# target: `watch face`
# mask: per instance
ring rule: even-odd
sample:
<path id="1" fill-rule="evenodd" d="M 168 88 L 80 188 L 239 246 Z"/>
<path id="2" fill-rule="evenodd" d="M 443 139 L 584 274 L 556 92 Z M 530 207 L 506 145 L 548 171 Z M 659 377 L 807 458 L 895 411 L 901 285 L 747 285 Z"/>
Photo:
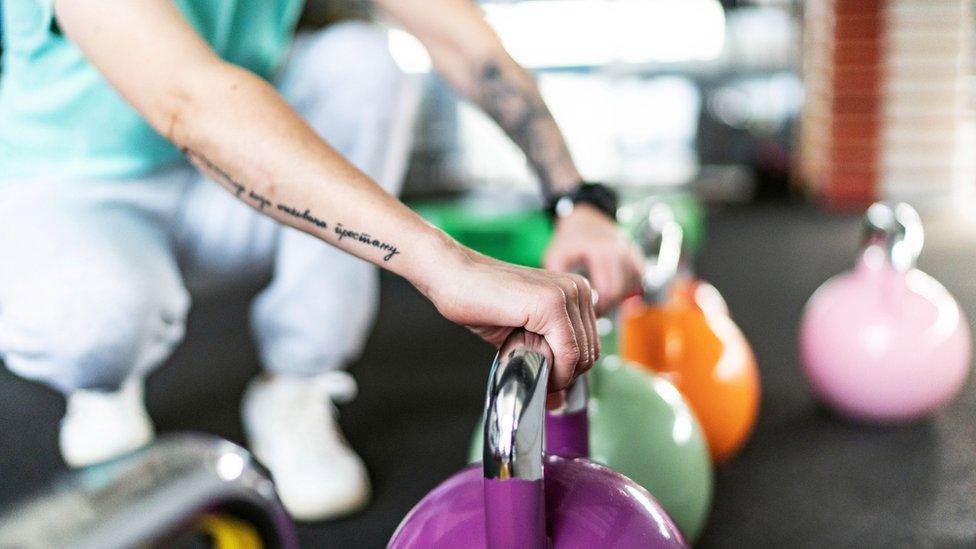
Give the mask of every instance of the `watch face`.
<path id="1" fill-rule="evenodd" d="M 556 217 L 562 218 L 567 216 L 571 214 L 574 208 L 574 203 L 572 199 L 567 196 L 563 196 L 557 201 L 554 209 Z"/>

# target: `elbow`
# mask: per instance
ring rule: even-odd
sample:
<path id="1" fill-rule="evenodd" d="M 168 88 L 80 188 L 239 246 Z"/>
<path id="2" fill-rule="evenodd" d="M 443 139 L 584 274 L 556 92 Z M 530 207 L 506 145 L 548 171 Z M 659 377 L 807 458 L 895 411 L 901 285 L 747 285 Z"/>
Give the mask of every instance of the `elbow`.
<path id="1" fill-rule="evenodd" d="M 485 26 L 482 31 L 475 39 L 463 40 L 459 40 L 453 44 L 456 49 L 467 61 L 470 66 L 483 67 L 489 64 L 497 64 L 500 60 L 509 58 L 509 54 L 504 47 L 500 39 L 493 30 Z"/>
<path id="2" fill-rule="evenodd" d="M 215 88 L 214 83 L 227 81 L 237 77 L 236 68 L 222 61 L 218 61 L 196 68 L 190 68 L 171 80 L 171 85 L 157 96 L 155 103 L 149 110 L 147 118 L 158 132 L 181 149 L 192 148 L 197 133 L 196 129 L 209 111 L 208 98 L 212 97 Z M 236 83 L 228 82 L 231 87 L 236 87 Z"/>
<path id="3" fill-rule="evenodd" d="M 193 105 L 195 101 L 194 96 L 185 89 L 178 88 L 167 92 L 159 100 L 159 104 L 156 109 L 155 120 L 150 120 L 158 132 L 182 150 L 189 145 L 189 133 L 186 121 L 190 119 L 190 113 L 194 110 Z"/>
<path id="4" fill-rule="evenodd" d="M 480 37 L 467 43 L 451 39 L 427 46 L 437 70 L 444 76 L 467 98 L 476 98 L 480 92 L 480 83 L 487 73 L 500 70 L 512 59 L 492 32 L 490 37 Z"/>
<path id="5" fill-rule="evenodd" d="M 493 29 L 484 20 L 480 19 L 466 20 L 451 27 L 439 28 L 434 32 L 429 32 L 418 36 L 425 45 L 435 62 L 442 61 L 446 64 L 457 64 L 469 67 L 480 67 L 489 62 L 509 57 L 500 39 Z"/>
<path id="6" fill-rule="evenodd" d="M 183 82 L 178 79 L 173 79 L 169 87 L 159 92 L 150 104 L 145 114 L 147 120 L 157 132 L 182 150 L 191 147 L 194 131 L 192 121 L 197 118 L 197 114 L 203 110 L 202 104 L 204 100 L 191 82 Z"/>

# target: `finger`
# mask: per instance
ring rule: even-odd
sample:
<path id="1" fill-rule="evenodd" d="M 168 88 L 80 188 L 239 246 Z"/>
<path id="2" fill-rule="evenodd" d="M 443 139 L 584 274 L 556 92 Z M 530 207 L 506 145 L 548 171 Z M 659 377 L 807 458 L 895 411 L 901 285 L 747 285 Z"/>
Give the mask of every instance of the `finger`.
<path id="1" fill-rule="evenodd" d="M 581 373 L 589 368 L 596 358 L 597 350 L 595 344 L 596 334 L 592 300 L 593 296 L 588 281 L 582 275 L 574 274 L 572 277 L 573 281 L 577 288 L 577 303 L 580 313 L 581 327 L 586 338 L 585 343 L 587 352 L 581 363 Z"/>
<path id="2" fill-rule="evenodd" d="M 566 303 L 569 314 L 580 349 L 580 356 L 576 368 L 580 370 L 585 367 L 590 360 L 591 350 L 580 305 L 579 299 L 580 289 L 574 277 L 579 275 L 569 275 L 563 279 L 562 283 L 566 297 Z"/>
<path id="3" fill-rule="evenodd" d="M 619 252 L 614 252 L 606 259 L 606 263 L 612 267 L 609 270 L 610 281 L 609 283 L 612 296 L 606 300 L 603 306 L 605 310 L 609 310 L 617 306 L 624 297 L 628 283 L 628 270 L 629 258 Z"/>
<path id="4" fill-rule="evenodd" d="M 598 294 L 592 290 L 588 280 L 583 281 L 586 288 L 586 295 L 581 297 L 581 303 L 586 305 L 583 309 L 585 312 L 584 317 L 587 323 L 588 329 L 588 337 L 591 347 L 591 356 L 590 367 L 600 357 L 600 340 L 596 324 L 596 313 L 595 308 L 598 301 Z"/>
<path id="5" fill-rule="evenodd" d="M 630 254 L 627 265 L 628 283 L 626 296 L 639 295 L 644 292 L 644 260 L 639 248 L 635 252 Z"/>
<path id="6" fill-rule="evenodd" d="M 626 258 L 615 255 L 609 263 L 614 266 L 611 270 L 611 287 L 612 297 L 607 300 L 605 306 L 608 310 L 620 303 L 624 296 L 625 289 L 627 285 Z"/>
<path id="7" fill-rule="evenodd" d="M 599 340 L 596 328 L 596 317 L 594 309 L 594 294 L 587 279 L 579 275 L 574 275 L 574 281 L 578 287 L 579 301 L 578 301 L 589 350 L 589 356 L 584 367 L 583 371 L 588 370 L 599 356 Z"/>
<path id="8" fill-rule="evenodd" d="M 611 267 L 605 262 L 594 256 L 590 256 L 587 260 L 587 268 L 590 275 L 590 280 L 598 295 L 598 302 L 596 307 L 598 314 L 603 314 L 612 307 L 613 299 L 613 275 L 611 271 Z"/>
<path id="9" fill-rule="evenodd" d="M 642 294 L 643 286 L 643 268 L 644 264 L 643 255 L 639 247 L 635 245 L 631 245 L 631 249 L 625 265 L 626 281 L 625 297 Z"/>
<path id="10" fill-rule="evenodd" d="M 536 318 L 531 319 L 526 328 L 543 336 L 553 352 L 554 363 L 553 370 L 549 380 L 550 390 L 557 390 L 565 388 L 572 381 L 580 355 L 580 347 L 577 342 L 571 319 L 565 301 L 565 294 L 557 288 L 553 288 L 543 304 L 545 310 L 539 313 L 537 317 L 543 321 L 536 327 Z"/>

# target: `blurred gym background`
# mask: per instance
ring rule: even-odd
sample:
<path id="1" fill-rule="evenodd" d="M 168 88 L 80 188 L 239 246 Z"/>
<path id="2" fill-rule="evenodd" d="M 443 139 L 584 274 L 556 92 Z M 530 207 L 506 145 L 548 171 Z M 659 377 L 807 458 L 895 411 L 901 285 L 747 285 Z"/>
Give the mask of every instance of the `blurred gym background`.
<path id="1" fill-rule="evenodd" d="M 486 15 L 516 59 L 532 69 L 585 177 L 610 183 L 627 196 L 658 194 L 688 196 L 705 212 L 704 237 L 696 263 L 698 273 L 724 293 L 733 316 L 754 347 L 764 384 L 758 428 L 737 459 L 717 469 L 713 509 L 698 546 L 709 547 L 970 547 L 976 544 L 976 392 L 972 379 L 953 403 L 930 419 L 899 427 L 864 427 L 838 419 L 818 406 L 800 375 L 796 353 L 796 327 L 806 298 L 827 278 L 851 266 L 858 249 L 863 209 L 874 200 L 907 200 L 920 211 L 928 229 L 920 266 L 948 286 L 971 321 L 976 318 L 976 215 L 976 74 L 973 69 L 974 2 L 962 0 L 726 0 L 516 0 L 481 2 Z M 445 322 L 406 282 L 384 275 L 381 315 L 364 357 L 350 369 L 360 381 L 360 398 L 342 410 L 341 423 L 372 472 L 376 498 L 369 510 L 348 519 L 299 527 L 304 547 L 381 547 L 415 501 L 465 462 L 468 437 L 479 414 L 492 351 L 462 329 Z M 420 105 L 404 199 L 412 203 L 455 196 L 505 197 L 517 207 L 539 204 L 536 184 L 521 154 L 480 112 L 461 102 L 432 71 L 426 53 L 409 35 L 391 28 L 390 51 L 414 82 Z M 242 443 L 237 407 L 240 392 L 257 367 L 246 326 L 246 298 L 256 287 L 196 301 L 184 346 L 149 382 L 149 408 L 161 431 L 202 430 Z M 55 428 L 64 406 L 54 394 L 2 371 L 0 382 L 0 507 L 7 507 L 60 473 Z M 366 4 L 345 0 L 311 0 L 303 24 L 315 26 L 346 18 L 375 17 Z"/>
<path id="2" fill-rule="evenodd" d="M 584 173 L 625 189 L 690 190 L 709 203 L 740 203 L 796 197 L 824 203 L 837 209 L 856 209 L 875 199 L 911 200 L 917 207 L 948 204 L 973 192 L 973 144 L 972 7 L 968 2 L 891 2 L 890 31 L 885 37 L 879 13 L 884 2 L 719 2 L 715 0 L 542 0 L 518 2 L 482 2 L 486 15 L 517 60 L 534 71 Z M 497 187 L 535 193 L 535 183 L 519 152 L 477 110 L 460 102 L 431 71 L 425 52 L 407 34 L 393 30 L 390 47 L 403 68 L 422 82 L 423 101 L 407 194 L 423 194 L 470 188 Z M 840 130 L 854 125 L 875 133 L 853 139 Z M 871 81 L 875 91 L 856 88 L 858 79 Z M 879 153 L 877 171 L 867 165 L 874 152 Z M 826 167 L 847 159 L 834 173 Z M 832 57 L 836 49 L 853 58 Z M 838 111 L 829 112 L 834 95 Z M 909 132 L 911 122 L 923 124 Z M 846 147 L 851 140 L 862 148 Z"/>

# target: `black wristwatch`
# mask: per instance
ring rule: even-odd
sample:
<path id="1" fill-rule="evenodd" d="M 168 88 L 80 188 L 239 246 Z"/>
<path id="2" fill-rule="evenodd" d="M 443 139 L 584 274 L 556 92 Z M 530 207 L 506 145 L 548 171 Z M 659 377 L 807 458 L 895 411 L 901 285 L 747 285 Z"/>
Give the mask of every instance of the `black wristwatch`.
<path id="1" fill-rule="evenodd" d="M 548 203 L 548 211 L 552 220 L 563 218 L 569 215 L 577 204 L 589 204 L 604 213 L 612 220 L 616 221 L 617 201 L 616 193 L 608 187 L 600 183 L 590 182 L 582 182 L 572 190 L 552 196 Z"/>

